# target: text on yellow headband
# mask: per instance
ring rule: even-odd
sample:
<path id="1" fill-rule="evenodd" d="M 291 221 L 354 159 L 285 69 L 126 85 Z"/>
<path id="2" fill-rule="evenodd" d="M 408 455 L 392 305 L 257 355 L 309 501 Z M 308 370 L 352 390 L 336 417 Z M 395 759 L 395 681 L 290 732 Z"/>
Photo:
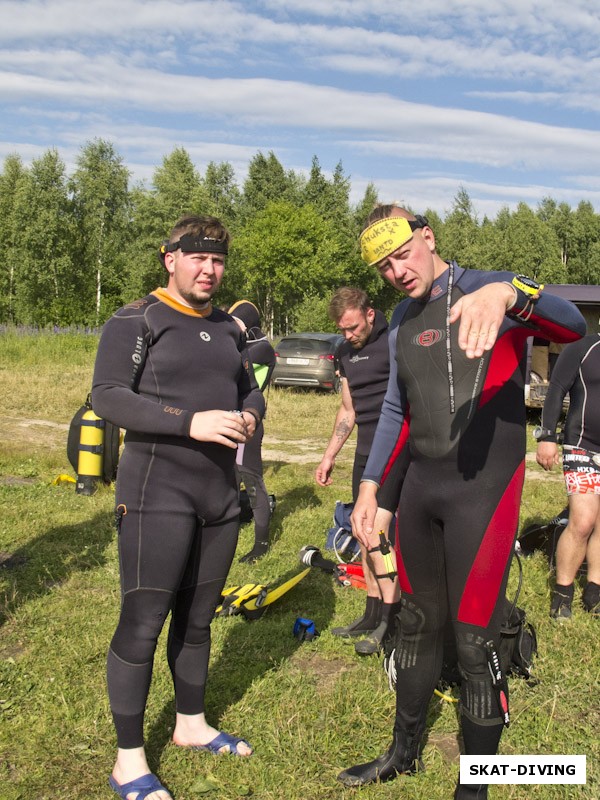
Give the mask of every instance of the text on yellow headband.
<path id="1" fill-rule="evenodd" d="M 373 223 L 364 230 L 360 237 L 361 255 L 362 259 L 370 266 L 374 265 L 393 252 L 412 238 L 413 232 L 409 221 L 401 217 L 389 217 Z"/>

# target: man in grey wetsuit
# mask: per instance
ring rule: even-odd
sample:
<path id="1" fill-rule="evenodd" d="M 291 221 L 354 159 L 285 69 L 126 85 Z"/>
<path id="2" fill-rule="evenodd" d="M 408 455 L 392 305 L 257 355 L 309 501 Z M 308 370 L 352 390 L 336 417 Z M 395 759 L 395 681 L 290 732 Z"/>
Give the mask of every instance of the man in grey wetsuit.
<path id="1" fill-rule="evenodd" d="M 157 640 L 170 611 L 171 615 L 167 654 L 175 688 L 176 716 L 172 742 L 179 746 L 247 756 L 253 751 L 246 741 L 213 729 L 204 716 L 204 692 L 210 649 L 210 626 L 237 544 L 240 511 L 235 463 L 237 445 L 247 441 L 262 418 L 265 403 L 251 372 L 242 332 L 231 316 L 210 304 L 223 276 L 229 234 L 217 218 L 192 216 L 179 220 L 160 253 L 169 278 L 167 285 L 117 311 L 104 327 L 95 364 L 92 398 L 95 413 L 126 429 L 125 446 L 118 468 L 116 499 L 122 598 L 120 618 L 109 649 L 107 668 L 109 698 L 117 736 L 118 753 L 109 784 L 123 798 L 141 793 L 150 800 L 167 800 L 171 795 L 149 771 L 144 749 L 143 722 Z"/>

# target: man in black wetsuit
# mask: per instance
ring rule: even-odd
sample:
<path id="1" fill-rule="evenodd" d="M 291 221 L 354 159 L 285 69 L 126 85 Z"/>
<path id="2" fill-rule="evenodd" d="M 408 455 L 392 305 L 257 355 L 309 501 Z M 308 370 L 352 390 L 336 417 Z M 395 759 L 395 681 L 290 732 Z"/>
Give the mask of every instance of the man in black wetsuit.
<path id="1" fill-rule="evenodd" d="M 254 525 L 254 544 L 251 550 L 238 560 L 244 563 L 253 563 L 266 554 L 270 545 L 270 530 L 271 507 L 263 475 L 262 444 L 264 433 L 262 420 L 251 439 L 238 449 L 237 464 L 252 508 Z M 229 312 L 234 318 L 246 336 L 246 344 L 258 386 L 263 394 L 268 390 L 276 361 L 275 352 L 266 335 L 260 328 L 260 318 L 258 310 L 254 304 L 246 300 L 240 300 L 229 308 Z"/>
<path id="2" fill-rule="evenodd" d="M 454 262 L 444 262 L 436 252 L 435 236 L 426 219 L 395 206 L 376 207 L 361 236 L 362 257 L 407 298 L 396 307 L 390 323 L 390 381 L 353 516 L 354 528 L 371 532 L 377 507 L 376 494 L 382 476 L 398 453 L 401 432 L 410 417 L 410 461 L 400 500 L 398 570 L 402 595 L 397 657 L 396 711 L 392 745 L 376 760 L 344 770 L 338 777 L 347 786 L 359 786 L 418 770 L 428 704 L 441 673 L 445 622 L 452 623 L 461 674 L 460 722 L 466 755 L 495 755 L 503 727 L 508 721 L 508 699 L 505 678 L 492 667 L 497 658 L 502 607 L 516 532 L 524 472 L 526 422 L 523 389 L 526 338 L 533 335 L 564 342 L 578 340 L 585 331 L 585 322 L 573 304 L 547 294 L 533 280 L 512 273 L 463 270 Z M 487 786 L 457 784 L 455 799 L 487 798 Z"/>
<path id="3" fill-rule="evenodd" d="M 563 467 L 569 506 L 568 524 L 559 538 L 556 553 L 556 582 L 551 603 L 550 617 L 559 621 L 571 619 L 575 577 L 585 558 L 587 565 L 587 583 L 583 592 L 582 601 L 584 609 L 595 616 L 600 616 L 600 334 L 590 334 L 577 342 L 570 344 L 561 352 L 553 369 L 542 415 L 541 427 L 534 432 L 539 441 L 536 457 L 539 464 L 547 471 L 559 462 L 556 429 L 562 410 L 563 400 L 568 392 L 570 398 L 564 434 L 563 455 Z"/>
<path id="4" fill-rule="evenodd" d="M 253 751 L 246 741 L 211 728 L 204 716 L 204 692 L 210 649 L 210 624 L 236 549 L 240 508 L 235 463 L 237 445 L 246 442 L 263 416 L 264 400 L 251 373 L 242 332 L 231 316 L 213 307 L 210 301 L 221 283 L 230 235 L 217 218 L 188 216 L 178 221 L 160 255 L 168 274 L 168 285 L 117 311 L 104 327 L 97 354 L 92 391 L 93 408 L 98 415 L 126 429 L 125 446 L 118 468 L 116 502 L 122 597 L 120 618 L 110 646 L 107 665 L 108 692 L 117 736 L 118 753 L 109 784 L 124 799 L 143 795 L 150 800 L 167 800 L 172 796 L 149 771 L 144 749 L 143 721 L 157 640 L 169 612 L 171 616 L 167 652 L 177 700 L 173 743 L 193 749 L 247 756 Z"/>
<path id="5" fill-rule="evenodd" d="M 358 431 L 352 477 L 352 499 L 356 501 L 364 468 L 366 464 L 386 389 L 389 375 L 389 350 L 387 338 L 388 324 L 383 313 L 372 308 L 364 290 L 351 287 L 342 287 L 334 293 L 329 304 L 329 314 L 345 338 L 336 353 L 341 379 L 341 401 L 330 440 L 315 473 L 316 482 L 322 486 L 331 485 L 335 460 L 356 424 Z M 390 621 L 397 612 L 400 595 L 396 573 L 387 573 L 380 550 L 379 531 L 385 534 L 384 548 L 394 557 L 387 538 L 390 524 L 397 509 L 401 483 L 406 469 L 405 458 L 399 458 L 395 463 L 393 473 L 380 489 L 378 495 L 378 513 L 373 534 L 360 543 L 362 564 L 367 587 L 366 607 L 363 616 L 348 625 L 332 629 L 332 633 L 345 638 L 365 637 L 355 643 L 355 650 L 362 655 L 371 655 L 379 650 Z"/>

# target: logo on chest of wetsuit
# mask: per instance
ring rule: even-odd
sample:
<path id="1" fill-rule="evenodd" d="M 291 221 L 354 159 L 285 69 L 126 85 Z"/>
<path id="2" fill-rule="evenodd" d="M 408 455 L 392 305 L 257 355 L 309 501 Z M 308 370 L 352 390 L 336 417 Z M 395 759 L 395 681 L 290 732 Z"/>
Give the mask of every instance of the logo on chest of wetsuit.
<path id="1" fill-rule="evenodd" d="M 203 341 L 207 342 L 211 340 L 211 338 L 210 334 L 205 331 L 199 332 L 199 336 L 202 340 Z"/>
<path id="2" fill-rule="evenodd" d="M 416 335 L 412 339 L 412 344 L 424 347 L 429 347 L 441 341 L 446 337 L 443 331 L 436 329 L 428 329 Z"/>

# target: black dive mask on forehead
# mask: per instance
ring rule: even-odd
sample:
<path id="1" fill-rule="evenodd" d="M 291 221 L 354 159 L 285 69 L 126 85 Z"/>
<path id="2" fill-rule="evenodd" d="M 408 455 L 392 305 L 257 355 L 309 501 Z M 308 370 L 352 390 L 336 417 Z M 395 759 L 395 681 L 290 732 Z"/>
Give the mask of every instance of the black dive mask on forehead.
<path id="1" fill-rule="evenodd" d="M 422 215 L 417 214 L 414 221 L 409 220 L 409 224 L 412 231 L 420 228 L 429 227 L 429 223 L 426 217 Z"/>
<path id="2" fill-rule="evenodd" d="M 159 248 L 159 259 L 164 266 L 165 260 L 165 254 L 168 252 L 173 252 L 179 249 L 185 253 L 195 252 L 202 253 L 212 253 L 216 254 L 227 255 L 228 251 L 228 244 L 227 240 L 219 241 L 213 238 L 188 233 L 181 236 L 178 241 L 171 243 L 164 241 Z"/>

